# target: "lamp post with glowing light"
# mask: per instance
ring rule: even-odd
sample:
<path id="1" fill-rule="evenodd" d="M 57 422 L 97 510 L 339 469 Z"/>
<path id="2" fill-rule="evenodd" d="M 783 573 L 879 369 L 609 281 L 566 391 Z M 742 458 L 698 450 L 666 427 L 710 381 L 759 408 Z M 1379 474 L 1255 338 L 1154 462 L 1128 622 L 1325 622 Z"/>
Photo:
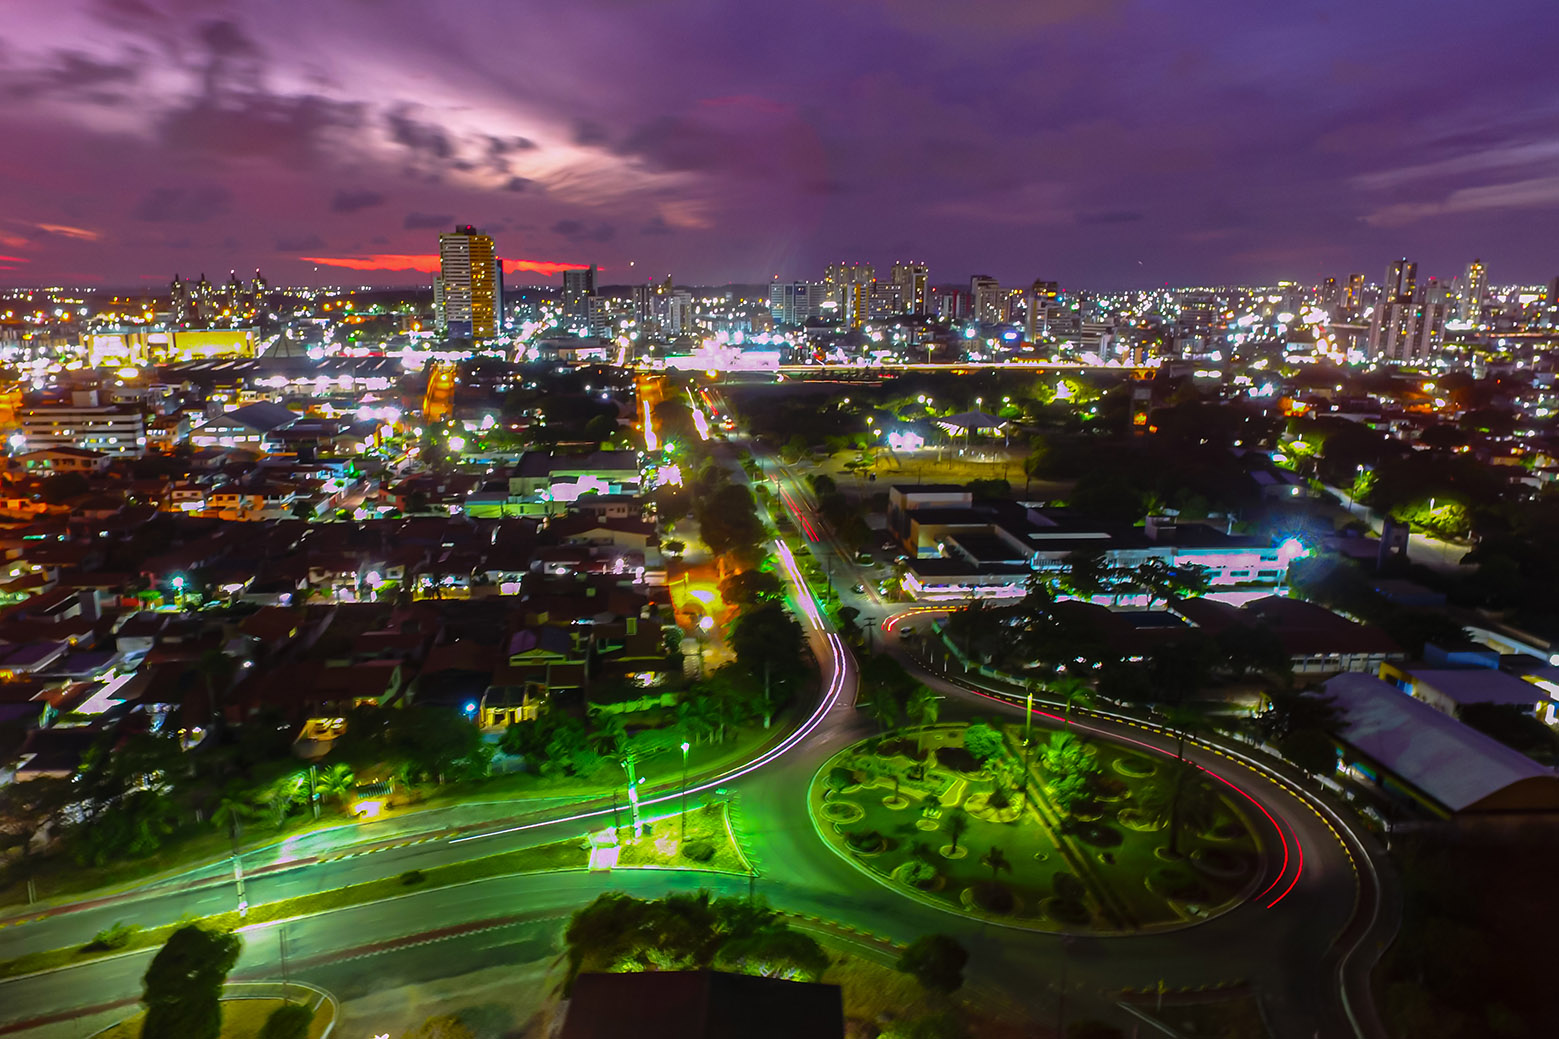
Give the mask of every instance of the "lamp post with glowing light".
<path id="1" fill-rule="evenodd" d="M 681 744 L 683 763 L 681 793 L 681 807 L 679 831 L 679 842 L 685 842 L 686 826 L 686 809 L 688 762 L 688 756 L 690 745 L 685 739 Z"/>

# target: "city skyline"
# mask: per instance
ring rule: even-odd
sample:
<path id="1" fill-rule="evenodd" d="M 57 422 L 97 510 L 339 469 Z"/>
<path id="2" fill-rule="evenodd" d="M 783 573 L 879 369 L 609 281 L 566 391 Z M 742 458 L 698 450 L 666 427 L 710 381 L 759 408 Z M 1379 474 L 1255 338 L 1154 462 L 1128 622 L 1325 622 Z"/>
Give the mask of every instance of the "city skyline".
<path id="1" fill-rule="evenodd" d="M 1548 7 L 1522 3 L 1529 31 L 1510 37 L 1504 18 L 1447 31 L 1416 7 L 1313 4 L 1281 15 L 1208 7 L 1193 21 L 1131 5 L 977 3 L 954 11 L 911 0 L 884 0 L 842 11 L 802 5 L 778 25 L 730 5 L 610 3 L 524 11 L 473 0 L 455 17 L 432 23 L 411 3 L 377 4 L 373 17 L 288 3 L 265 18 L 237 6 L 79 1 L 0 15 L 0 89 L 14 101 L 0 118 L 14 146 L 0 192 L 0 280 L 7 284 L 164 284 L 171 271 L 270 270 L 280 283 L 428 284 L 435 232 L 466 222 L 488 229 L 516 282 L 552 280 L 564 266 L 599 264 L 603 282 L 746 283 L 817 276 L 831 262 L 924 259 L 938 283 L 986 273 L 1009 285 L 1046 277 L 1103 289 L 1306 280 L 1378 270 L 1385 256 L 1417 256 L 1424 274 L 1447 280 L 1481 256 L 1494 283 L 1549 281 L 1553 272 L 1541 219 L 1559 205 L 1541 24 L 1557 17 Z M 516 64 L 502 41 L 549 40 Z M 266 26 L 288 24 L 285 43 Z"/>

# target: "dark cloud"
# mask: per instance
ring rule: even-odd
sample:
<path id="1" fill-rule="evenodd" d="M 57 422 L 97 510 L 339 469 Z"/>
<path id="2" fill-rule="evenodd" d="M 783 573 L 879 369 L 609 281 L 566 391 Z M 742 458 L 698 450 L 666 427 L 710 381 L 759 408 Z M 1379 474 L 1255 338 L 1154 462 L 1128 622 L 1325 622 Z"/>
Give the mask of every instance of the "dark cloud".
<path id="1" fill-rule="evenodd" d="M 585 119 L 579 119 L 574 122 L 573 133 L 573 140 L 575 144 L 582 146 L 603 146 L 609 141 L 608 133 L 602 125 L 594 121 Z"/>
<path id="2" fill-rule="evenodd" d="M 557 221 L 551 228 L 552 232 L 573 242 L 587 242 L 604 243 L 614 239 L 616 232 L 615 227 L 607 224 L 598 224 L 592 227 L 579 220 L 571 219 Z"/>
<path id="3" fill-rule="evenodd" d="M 641 235 L 657 236 L 675 234 L 674 229 L 667 224 L 663 218 L 657 215 L 651 218 L 640 230 Z"/>
<path id="4" fill-rule="evenodd" d="M 331 211 L 338 213 L 351 213 L 382 205 L 386 200 L 384 195 L 374 191 L 363 189 L 354 190 L 340 189 L 334 195 L 330 204 Z"/>
<path id="5" fill-rule="evenodd" d="M 430 214 L 419 212 L 411 212 L 404 217 L 403 225 L 404 229 L 419 229 L 448 228 L 454 226 L 454 216 L 450 214 Z"/>
<path id="6" fill-rule="evenodd" d="M 331 135 L 361 127 L 366 114 L 363 104 L 345 103 L 314 95 L 284 96 L 261 93 L 218 92 L 215 96 L 203 96 L 188 106 L 171 112 L 163 121 L 160 129 L 163 143 L 170 149 L 221 158 L 252 157 L 270 158 L 285 164 L 316 166 Z"/>
<path id="7" fill-rule="evenodd" d="M 392 140 L 413 152 L 431 158 L 443 160 L 450 158 L 454 149 L 449 138 L 439 126 L 413 118 L 411 114 L 415 109 L 410 105 L 400 105 L 386 114 L 386 124 Z"/>
<path id="8" fill-rule="evenodd" d="M 506 191 L 515 192 L 522 192 L 534 187 L 536 182 L 527 178 L 518 176 L 514 176 L 509 178 L 504 187 Z"/>
<path id="9" fill-rule="evenodd" d="M 310 234 L 305 236 L 296 238 L 280 238 L 276 240 L 275 247 L 276 252 L 299 253 L 315 253 L 325 248 L 325 242 L 316 234 Z"/>
<path id="10" fill-rule="evenodd" d="M 132 57 L 123 62 L 103 61 L 78 51 L 60 51 L 55 54 L 53 63 L 32 71 L 17 73 L 6 85 L 5 92 L 18 99 L 49 95 L 73 97 L 102 104 L 114 104 L 123 100 L 124 92 L 116 88 L 130 87 L 140 76 L 140 62 Z"/>
<path id="11" fill-rule="evenodd" d="M 539 146 L 528 138 L 522 136 L 502 137 L 486 136 L 487 149 L 489 156 L 505 156 L 516 152 L 534 150 Z"/>
<path id="12" fill-rule="evenodd" d="M 227 212 L 231 204 L 231 196 L 227 189 L 219 185 L 208 184 L 188 187 L 158 187 L 148 193 L 135 208 L 134 215 L 139 220 L 157 223 L 201 223 Z"/>
<path id="13" fill-rule="evenodd" d="M 1108 210 L 1096 212 L 1078 214 L 1077 220 L 1078 224 L 1089 225 L 1124 224 L 1141 221 L 1144 217 L 1143 212 L 1132 210 Z"/>
<path id="14" fill-rule="evenodd" d="M 199 28 L 198 37 L 209 52 L 214 55 L 226 57 L 255 54 L 259 50 L 237 23 L 229 20 L 219 20 L 206 23 Z"/>
<path id="15" fill-rule="evenodd" d="M 621 154 L 635 156 L 652 168 L 663 170 L 705 172 L 728 165 L 734 148 L 727 134 L 695 122 L 673 116 L 663 116 L 641 126 L 630 133 L 617 150 Z"/>

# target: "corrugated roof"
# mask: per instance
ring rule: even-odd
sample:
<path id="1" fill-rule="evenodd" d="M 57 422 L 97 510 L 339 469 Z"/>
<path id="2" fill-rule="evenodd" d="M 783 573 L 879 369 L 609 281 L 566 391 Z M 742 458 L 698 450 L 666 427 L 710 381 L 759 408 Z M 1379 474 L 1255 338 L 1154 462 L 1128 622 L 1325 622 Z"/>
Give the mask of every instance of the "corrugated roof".
<path id="1" fill-rule="evenodd" d="M 1529 758 L 1403 692 L 1377 677 L 1347 672 L 1326 682 L 1324 688 L 1344 714 L 1343 740 L 1454 813 L 1466 810 L 1515 784 L 1534 779 L 1546 779 L 1552 783 L 1551 807 L 1559 810 L 1559 776 Z"/>

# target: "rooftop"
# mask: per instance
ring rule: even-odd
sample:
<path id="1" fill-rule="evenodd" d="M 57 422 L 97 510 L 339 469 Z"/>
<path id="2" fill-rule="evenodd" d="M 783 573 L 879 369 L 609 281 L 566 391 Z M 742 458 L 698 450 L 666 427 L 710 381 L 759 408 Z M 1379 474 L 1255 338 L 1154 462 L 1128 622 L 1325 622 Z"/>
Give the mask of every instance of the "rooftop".
<path id="1" fill-rule="evenodd" d="M 1399 690 L 1377 677 L 1347 672 L 1328 680 L 1323 688 L 1344 715 L 1342 739 L 1453 813 L 1534 810 L 1559 811 L 1559 776 L 1516 751 Z"/>

